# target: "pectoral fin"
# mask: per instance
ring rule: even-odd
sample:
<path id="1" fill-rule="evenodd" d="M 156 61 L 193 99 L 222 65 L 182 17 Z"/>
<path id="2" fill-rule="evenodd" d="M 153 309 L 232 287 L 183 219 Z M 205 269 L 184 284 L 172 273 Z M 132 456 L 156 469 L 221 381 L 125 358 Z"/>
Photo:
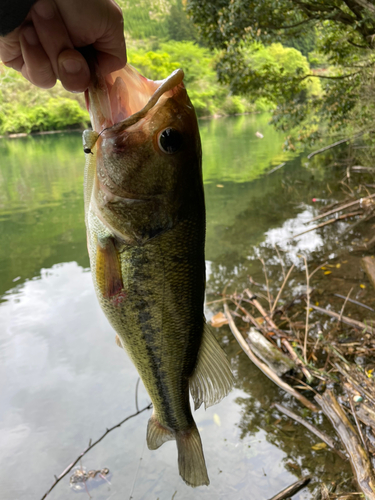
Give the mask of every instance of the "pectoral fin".
<path id="1" fill-rule="evenodd" d="M 226 355 L 217 342 L 210 327 L 205 322 L 203 335 L 195 369 L 190 379 L 190 391 L 194 401 L 195 409 L 199 408 L 204 401 L 205 408 L 217 403 L 229 393 L 233 385 L 233 376 Z"/>
<path id="2" fill-rule="evenodd" d="M 116 345 L 117 345 L 121 348 L 123 348 L 121 341 L 118 335 L 116 333 L 115 340 Z"/>
<path id="3" fill-rule="evenodd" d="M 103 297 L 110 298 L 117 296 L 123 291 L 123 285 L 120 262 L 118 252 L 116 248 L 114 240 L 112 238 L 108 238 L 103 243 L 99 241 L 97 245 L 96 272 L 96 283 Z"/>

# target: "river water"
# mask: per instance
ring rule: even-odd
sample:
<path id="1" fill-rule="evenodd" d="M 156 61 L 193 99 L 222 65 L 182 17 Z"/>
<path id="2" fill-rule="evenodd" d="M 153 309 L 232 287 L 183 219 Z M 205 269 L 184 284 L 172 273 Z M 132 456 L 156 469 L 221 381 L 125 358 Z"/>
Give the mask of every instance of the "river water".
<path id="1" fill-rule="evenodd" d="M 115 335 L 98 305 L 91 280 L 86 245 L 82 192 L 84 157 L 79 133 L 49 135 L 0 140 L 0 378 L 1 390 L 0 413 L 0 488 L 2 500 L 27 500 L 41 498 L 58 476 L 88 445 L 135 410 L 135 389 L 138 376 L 127 356 L 115 345 Z M 239 499 L 266 500 L 307 472 L 324 480 L 344 481 L 351 477 L 349 465 L 329 451 L 311 449 L 319 440 L 300 426 L 280 417 L 271 407 L 274 401 L 282 402 L 330 432 L 321 415 L 313 416 L 277 388 L 252 365 L 232 337 L 226 326 L 216 332 L 230 359 L 236 380 L 235 389 L 218 406 L 197 410 L 194 417 L 200 430 L 211 484 L 194 490 L 185 485 L 178 475 L 176 445 L 170 441 L 155 451 L 149 451 L 144 443 L 150 411 L 146 411 L 112 432 L 82 459 L 81 466 L 88 470 L 106 467 L 111 471 L 106 480 L 86 484 L 95 500 L 124 499 Z M 274 247 L 276 243 L 287 265 L 293 261 L 302 272 L 301 253 L 309 257 L 324 255 L 335 258 L 338 236 L 345 232 L 345 223 L 338 224 L 328 233 L 314 231 L 291 241 L 289 237 L 304 230 L 304 222 L 315 215 L 320 196 L 335 197 L 340 174 L 334 169 L 328 169 L 318 160 L 308 163 L 305 154 L 283 153 L 283 135 L 268 126 L 268 115 L 257 115 L 202 121 L 200 125 L 204 152 L 204 175 L 207 210 L 207 302 L 215 301 L 228 283 L 234 291 L 248 286 L 249 275 L 256 281 L 264 281 L 260 256 L 267 262 L 271 283 L 282 279 Z M 88 496 L 86 491 L 75 492 L 69 487 L 69 473 L 47 497 L 53 500 Z M 139 409 L 150 403 L 145 390 L 140 383 L 138 398 Z M 208 318 L 220 310 L 222 304 L 214 302 L 205 307 Z M 298 500 L 313 498 L 312 487 L 294 496 Z M 257 130 L 265 136 L 262 140 L 256 137 Z M 271 171 L 285 161 L 284 167 Z"/>

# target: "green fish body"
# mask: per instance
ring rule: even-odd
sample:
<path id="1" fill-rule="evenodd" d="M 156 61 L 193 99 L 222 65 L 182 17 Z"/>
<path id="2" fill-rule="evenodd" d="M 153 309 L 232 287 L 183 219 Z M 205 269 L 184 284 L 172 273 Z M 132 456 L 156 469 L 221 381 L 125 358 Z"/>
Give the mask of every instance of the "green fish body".
<path id="1" fill-rule="evenodd" d="M 85 207 L 88 247 L 95 290 L 102 308 L 118 336 L 117 342 L 125 349 L 135 366 L 153 403 L 153 414 L 149 421 L 147 432 L 147 444 L 150 449 L 156 449 L 167 440 L 176 439 L 180 475 L 190 486 L 209 485 L 200 436 L 191 413 L 189 389 L 197 409 L 204 402 L 207 407 L 221 400 L 231 389 L 232 375 L 226 358 L 205 321 L 203 311 L 205 280 L 204 242 L 205 238 L 205 212 L 201 165 L 201 148 L 196 117 L 182 81 L 183 74 L 180 69 L 163 82 L 154 82 L 146 79 L 128 66 L 105 80 L 97 76 L 89 90 L 88 103 L 94 130 L 84 132 L 84 147 L 86 154 L 85 185 Z"/>

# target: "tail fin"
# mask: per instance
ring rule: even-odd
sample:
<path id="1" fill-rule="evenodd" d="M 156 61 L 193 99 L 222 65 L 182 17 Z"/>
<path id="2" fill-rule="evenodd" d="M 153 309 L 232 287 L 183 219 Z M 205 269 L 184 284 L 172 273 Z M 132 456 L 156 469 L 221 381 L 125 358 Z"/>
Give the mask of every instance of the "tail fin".
<path id="1" fill-rule="evenodd" d="M 180 431 L 176 433 L 176 437 L 178 452 L 178 458 L 179 472 L 184 481 L 189 485 L 193 487 L 204 485 L 209 485 L 209 480 L 206 467 L 200 436 L 197 428 L 195 426 L 191 430 L 185 431 Z"/>

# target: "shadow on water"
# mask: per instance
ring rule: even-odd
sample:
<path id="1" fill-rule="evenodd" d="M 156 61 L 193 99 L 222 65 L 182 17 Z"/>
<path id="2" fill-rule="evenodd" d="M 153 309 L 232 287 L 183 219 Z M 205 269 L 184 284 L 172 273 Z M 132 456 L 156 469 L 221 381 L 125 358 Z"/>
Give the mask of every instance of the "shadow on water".
<path id="1" fill-rule="evenodd" d="M 59 474 L 96 436 L 134 411 L 134 391 L 137 375 L 131 363 L 115 345 L 114 334 L 97 304 L 88 268 L 82 192 L 84 161 L 80 136 L 75 133 L 0 140 L 0 285 L 1 357 L 0 380 L 6 380 L 0 407 L 0 435 L 7 436 L 0 455 L 7 464 L 0 472 L 4 500 L 38 498 L 49 488 L 54 474 Z M 326 168 L 319 158 L 307 165 L 304 157 L 282 152 L 284 138 L 267 125 L 267 114 L 203 121 L 201 127 L 204 156 L 204 174 L 207 210 L 207 301 L 219 298 L 225 285 L 241 290 L 247 286 L 249 277 L 264 282 L 259 256 L 266 260 L 272 287 L 279 283 L 281 274 L 274 248 L 276 242 L 288 264 L 294 261 L 302 274 L 299 252 L 318 260 L 337 251 L 337 240 L 348 227 L 345 223 L 289 241 L 290 236 L 303 230 L 305 221 L 315 215 L 319 197 L 326 199 L 344 198 L 338 187 L 341 172 Z M 217 333 L 230 358 L 236 377 L 236 388 L 220 405 L 195 414 L 202 438 L 211 481 L 210 487 L 194 490 L 194 496 L 200 499 L 227 498 L 265 500 L 307 472 L 325 480 L 345 481 L 351 478 L 350 466 L 327 450 L 314 451 L 312 447 L 318 440 L 298 425 L 279 415 L 272 407 L 272 402 L 281 401 L 330 434 L 330 428 L 320 417 L 306 412 L 277 388 L 251 364 L 224 326 Z M 85 458 L 84 466 L 88 469 L 109 468 L 112 474 L 111 485 L 106 484 L 92 492 L 95 499 L 126 498 L 136 477 L 133 497 L 141 499 L 172 499 L 191 499 L 192 491 L 178 478 L 175 443 L 168 443 L 152 453 L 144 445 L 148 414 L 142 414 L 120 430 L 113 433 Z M 67 477 L 51 494 L 50 499 L 65 499 L 71 494 Z M 293 497 L 298 500 L 313 498 L 312 487 Z M 145 391 L 141 388 L 139 406 L 149 403 Z M 207 311 L 208 316 L 221 309 L 213 304 Z M 269 175 L 271 169 L 284 162 L 285 166 Z M 257 130 L 265 136 L 262 140 L 255 136 Z"/>

